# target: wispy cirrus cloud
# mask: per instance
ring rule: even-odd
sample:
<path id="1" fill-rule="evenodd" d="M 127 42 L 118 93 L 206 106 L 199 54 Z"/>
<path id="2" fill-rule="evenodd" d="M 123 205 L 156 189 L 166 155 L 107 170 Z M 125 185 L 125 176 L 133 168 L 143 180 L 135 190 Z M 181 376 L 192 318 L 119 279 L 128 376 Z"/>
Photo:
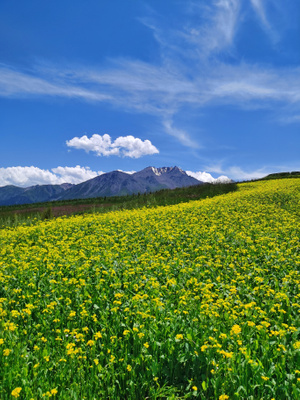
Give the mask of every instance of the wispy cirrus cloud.
<path id="1" fill-rule="evenodd" d="M 263 167 L 255 169 L 248 169 L 242 168 L 237 165 L 225 165 L 221 162 L 217 163 L 208 165 L 204 169 L 210 173 L 223 174 L 229 177 L 234 180 L 239 181 L 257 179 L 261 178 L 269 174 L 278 172 L 289 171 L 300 171 L 300 163 L 283 164 L 263 166 Z"/>
<path id="2" fill-rule="evenodd" d="M 85 89 L 84 87 L 73 81 L 71 85 L 65 80 L 56 78 L 57 75 L 50 74 L 46 75 L 37 69 L 30 71 L 19 71 L 9 66 L 0 63 L 0 97 L 15 97 L 38 96 L 53 96 L 75 98 L 80 98 L 84 100 L 95 101 L 109 101 L 112 97 L 108 94 L 103 94 L 98 91 Z"/>
<path id="3" fill-rule="evenodd" d="M 258 179 L 263 177 L 271 173 L 275 170 L 267 167 L 263 167 L 258 169 L 250 170 L 252 169 L 246 170 L 236 165 L 225 165 L 221 162 L 219 162 L 215 164 L 209 164 L 204 169 L 210 173 L 219 174 L 223 174 L 220 176 L 228 176 L 230 179 L 238 181 Z"/>
<path id="4" fill-rule="evenodd" d="M 196 107 L 224 98 L 231 99 L 238 107 L 241 103 L 236 103 L 236 95 L 246 101 L 259 100 L 266 101 L 270 100 L 288 102 L 295 105 L 300 99 L 300 68 L 277 68 L 252 66 L 245 63 L 237 65 L 227 65 L 223 63 L 215 63 L 214 68 L 204 69 L 203 76 L 193 76 L 187 77 L 179 71 L 174 72 L 143 63 L 123 60 L 115 68 L 98 71 L 83 68 L 79 70 L 66 70 L 68 77 L 67 83 L 62 76 L 58 81 L 55 73 L 46 76 L 42 74 L 39 78 L 12 70 L 8 73 L 9 67 L 0 67 L 0 96 L 4 97 L 33 95 L 48 96 L 60 96 L 78 98 L 91 101 L 102 101 L 114 103 L 129 109 L 134 109 L 138 111 L 161 116 L 172 115 L 182 106 L 189 104 Z M 94 90 L 87 90 L 84 86 L 92 86 Z"/>
<path id="5" fill-rule="evenodd" d="M 265 27 L 270 28 L 270 25 L 267 19 L 263 2 L 262 0 L 250 0 L 252 5 L 254 9 L 258 15 L 261 21 L 265 26 Z"/>
<path id="6" fill-rule="evenodd" d="M 173 24 L 177 28 L 173 28 L 168 24 L 166 28 L 156 14 L 146 17 L 139 20 L 152 31 L 155 38 L 162 50 L 162 60 L 168 65 L 170 57 L 178 62 L 180 58 L 186 59 L 189 58 L 195 61 L 197 58 L 202 61 L 213 55 L 222 51 L 227 51 L 232 47 L 239 24 L 239 18 L 241 6 L 240 0 L 213 0 L 207 3 L 191 1 L 187 1 L 180 17 L 180 20 Z M 196 16 L 198 23 L 192 22 Z"/>
<path id="7" fill-rule="evenodd" d="M 263 28 L 273 42 L 275 43 L 279 40 L 278 34 L 274 29 L 271 24 L 267 16 L 266 8 L 267 2 L 266 0 L 250 0 L 251 3 L 253 8 L 257 15 Z"/>
<path id="8" fill-rule="evenodd" d="M 183 144 L 189 147 L 198 148 L 202 147 L 198 143 L 191 139 L 189 134 L 185 131 L 179 128 L 175 127 L 173 121 L 170 119 L 166 119 L 162 122 L 166 132 L 170 135 L 175 137 Z"/>
<path id="9" fill-rule="evenodd" d="M 211 87 L 213 91 L 213 97 L 217 99 L 222 97 L 238 104 L 237 100 L 241 101 L 240 105 L 258 102 L 260 103 L 256 103 L 258 107 L 268 105 L 273 106 L 277 102 L 295 107 L 300 106 L 300 68 L 277 68 L 253 66 L 245 63 L 242 63 L 237 66 L 220 65 L 218 72 L 213 78 L 211 82 Z"/>
<path id="10" fill-rule="evenodd" d="M 227 49 L 232 45 L 238 25 L 238 19 L 240 8 L 240 0 L 216 0 L 212 2 L 213 7 L 209 9 L 208 22 L 204 27 L 197 32 L 202 36 L 201 45 L 203 49 L 209 52 L 214 52 Z"/>
<path id="11" fill-rule="evenodd" d="M 98 103 L 105 102 L 123 110 L 151 115 L 158 119 L 165 133 L 174 137 L 185 146 L 192 148 L 201 146 L 200 140 L 194 138 L 187 126 L 178 125 L 176 116 L 191 110 L 202 110 L 206 105 L 223 104 L 231 104 L 235 107 L 269 107 L 275 110 L 278 119 L 295 122 L 300 111 L 300 69 L 296 67 L 289 68 L 260 65 L 252 65 L 241 60 L 233 63 L 225 62 L 222 56 L 233 49 L 236 36 L 243 21 L 241 15 L 245 1 L 233 0 L 214 0 L 202 6 L 197 2 L 187 2 L 180 24 L 174 24 L 173 28 L 164 25 L 155 15 L 140 20 L 151 29 L 161 49 L 161 61 L 154 63 L 146 62 L 136 59 L 116 59 L 108 60 L 101 67 L 47 67 L 35 66 L 31 71 L 19 70 L 0 63 L 0 97 L 37 97 L 54 96 Z M 265 4 L 262 0 L 250 0 L 254 10 L 265 27 L 271 31 L 271 25 L 266 13 Z M 195 16 L 202 22 L 197 25 Z M 109 151 L 116 152 L 116 148 L 112 147 Z M 195 17 L 190 19 L 189 11 Z M 287 112 L 290 118 L 283 118 Z"/>

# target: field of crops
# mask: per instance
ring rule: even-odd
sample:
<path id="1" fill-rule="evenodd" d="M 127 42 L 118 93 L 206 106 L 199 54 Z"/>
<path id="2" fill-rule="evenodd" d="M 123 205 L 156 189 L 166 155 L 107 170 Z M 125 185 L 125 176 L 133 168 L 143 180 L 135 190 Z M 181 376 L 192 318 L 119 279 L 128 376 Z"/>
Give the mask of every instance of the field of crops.
<path id="1" fill-rule="evenodd" d="M 238 191 L 209 199 L 170 206 L 55 219 L 28 226 L 0 229 L 0 399 L 63 399 L 68 400 L 133 399 L 253 399 L 300 399 L 300 290 L 300 179 L 277 180 L 239 184 Z"/>

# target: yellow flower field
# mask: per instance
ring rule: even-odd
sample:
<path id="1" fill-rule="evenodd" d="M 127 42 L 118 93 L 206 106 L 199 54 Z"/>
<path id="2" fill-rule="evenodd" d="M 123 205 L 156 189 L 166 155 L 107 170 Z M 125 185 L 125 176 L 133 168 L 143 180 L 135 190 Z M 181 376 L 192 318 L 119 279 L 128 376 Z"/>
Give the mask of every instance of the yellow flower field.
<path id="1" fill-rule="evenodd" d="M 240 183 L 238 191 L 209 199 L 171 206 L 54 219 L 33 225 L 0 230 L 0 400 L 13 399 L 144 399 L 300 399 L 300 337 L 299 333 L 300 287 L 300 179 Z"/>

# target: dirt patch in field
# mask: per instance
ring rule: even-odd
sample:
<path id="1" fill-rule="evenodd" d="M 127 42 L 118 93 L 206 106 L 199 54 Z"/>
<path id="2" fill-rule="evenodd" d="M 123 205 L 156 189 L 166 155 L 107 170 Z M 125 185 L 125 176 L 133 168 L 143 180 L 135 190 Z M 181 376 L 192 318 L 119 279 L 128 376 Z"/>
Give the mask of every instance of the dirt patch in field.
<path id="1" fill-rule="evenodd" d="M 65 215 L 71 215 L 71 214 L 83 212 L 96 209 L 105 208 L 111 206 L 110 202 L 105 204 L 89 204 L 69 205 L 55 206 L 51 207 L 53 216 L 57 217 Z M 18 214 L 27 214 L 38 213 L 42 214 L 44 212 L 49 208 L 47 207 L 34 207 L 36 208 L 24 209 L 14 210 L 13 213 Z"/>

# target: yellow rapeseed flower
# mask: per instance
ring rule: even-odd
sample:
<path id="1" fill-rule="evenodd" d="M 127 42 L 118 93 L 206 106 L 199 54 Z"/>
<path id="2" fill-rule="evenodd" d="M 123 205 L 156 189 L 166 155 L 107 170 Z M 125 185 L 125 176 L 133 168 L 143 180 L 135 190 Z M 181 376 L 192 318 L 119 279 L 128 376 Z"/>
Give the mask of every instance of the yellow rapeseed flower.
<path id="1" fill-rule="evenodd" d="M 101 332 L 96 332 L 94 336 L 95 340 L 97 340 L 101 338 L 102 338 L 102 336 Z"/>
<path id="2" fill-rule="evenodd" d="M 239 325 L 235 324 L 237 325 L 235 325 L 232 327 L 231 332 L 232 334 L 239 335 L 241 333 L 241 329 Z"/>
<path id="3" fill-rule="evenodd" d="M 13 391 L 12 389 L 11 395 L 16 398 L 20 396 L 20 393 L 22 389 L 21 387 L 19 387 L 15 388 Z"/>
<path id="4" fill-rule="evenodd" d="M 4 357 L 5 356 L 9 356 L 9 355 L 11 352 L 11 350 L 9 349 L 4 349 L 3 352 Z"/>
<path id="5" fill-rule="evenodd" d="M 293 346 L 295 349 L 300 349 L 300 341 L 298 341 L 294 343 Z"/>

